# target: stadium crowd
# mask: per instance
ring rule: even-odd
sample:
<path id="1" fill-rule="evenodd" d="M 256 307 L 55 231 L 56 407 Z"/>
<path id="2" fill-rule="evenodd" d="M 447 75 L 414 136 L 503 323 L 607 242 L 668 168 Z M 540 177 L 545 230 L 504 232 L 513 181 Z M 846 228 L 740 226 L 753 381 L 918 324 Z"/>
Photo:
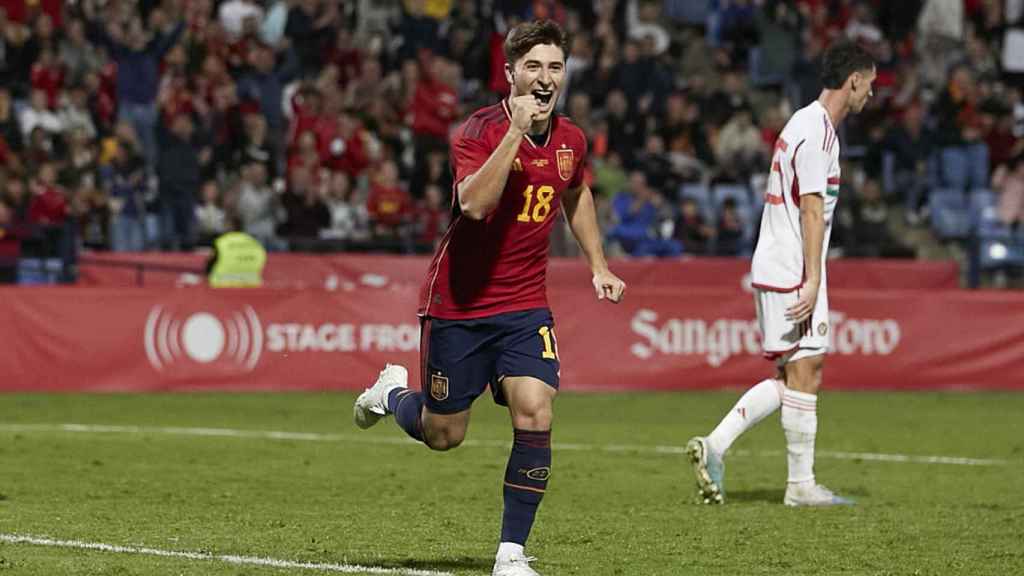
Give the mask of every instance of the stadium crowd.
<path id="1" fill-rule="evenodd" d="M 560 108 L 589 135 L 591 180 L 611 252 L 636 256 L 691 254 L 746 255 L 752 250 L 773 142 L 791 113 L 817 96 L 819 55 L 832 40 L 848 36 L 869 47 L 879 63 L 875 94 L 864 114 L 850 119 L 841 133 L 844 163 L 840 208 L 832 242 L 836 256 L 934 257 L 930 247 L 955 244 L 994 268 L 1024 255 L 1024 0 L 601 0 L 572 2 L 549 0 L 0 0 L 0 256 L 8 263 L 20 255 L 70 254 L 78 248 L 121 251 L 193 249 L 229 229 L 245 230 L 273 250 L 430 252 L 448 223 L 451 187 L 446 144 L 449 131 L 464 115 L 507 94 L 501 43 L 505 29 L 526 17 L 557 19 L 573 37 Z M 553 241 L 553 254 L 573 254 L 572 238 L 562 231 Z"/>

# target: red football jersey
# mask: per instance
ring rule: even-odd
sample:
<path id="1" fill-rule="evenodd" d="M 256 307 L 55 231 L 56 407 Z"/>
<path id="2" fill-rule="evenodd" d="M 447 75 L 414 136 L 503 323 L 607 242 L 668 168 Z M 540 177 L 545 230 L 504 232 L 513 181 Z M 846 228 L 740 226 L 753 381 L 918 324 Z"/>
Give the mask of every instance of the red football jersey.
<path id="1" fill-rule="evenodd" d="M 444 319 L 463 319 L 484 317 L 506 312 L 547 307 L 546 276 L 550 232 L 560 213 L 560 199 L 563 191 L 582 185 L 587 148 L 584 133 L 566 118 L 553 115 L 546 140 L 540 146 L 525 136 L 521 142 L 497 208 L 486 219 L 477 221 L 460 214 L 453 219 L 435 254 L 420 294 L 419 314 Z M 477 111 L 455 130 L 450 145 L 455 191 L 460 182 L 481 168 L 506 134 L 510 123 L 509 109 L 504 101 Z"/>

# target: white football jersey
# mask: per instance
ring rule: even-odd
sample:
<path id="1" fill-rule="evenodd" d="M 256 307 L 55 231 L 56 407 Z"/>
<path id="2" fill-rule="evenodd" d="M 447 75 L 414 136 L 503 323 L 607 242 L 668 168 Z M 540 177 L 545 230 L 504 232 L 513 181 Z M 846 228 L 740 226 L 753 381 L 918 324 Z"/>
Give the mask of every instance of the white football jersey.
<path id="1" fill-rule="evenodd" d="M 752 269 L 752 282 L 756 289 L 787 292 L 800 288 L 805 280 L 805 275 L 800 212 L 800 197 L 807 194 L 821 194 L 824 198 L 825 228 L 822 251 L 822 269 L 821 288 L 825 286 L 825 263 L 840 184 L 839 144 L 835 129 L 826 110 L 819 102 L 815 101 L 795 113 L 785 126 L 776 143 L 766 192 L 758 242 L 753 256 Z"/>

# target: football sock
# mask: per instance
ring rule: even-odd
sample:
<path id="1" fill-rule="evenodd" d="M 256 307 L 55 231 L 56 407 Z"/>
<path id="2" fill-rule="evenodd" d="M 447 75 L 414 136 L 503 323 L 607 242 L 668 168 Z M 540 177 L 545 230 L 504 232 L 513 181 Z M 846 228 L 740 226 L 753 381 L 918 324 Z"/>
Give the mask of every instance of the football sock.
<path id="1" fill-rule="evenodd" d="M 501 543 L 512 543 L 524 546 L 529 535 L 537 510 L 547 486 L 551 464 L 550 431 L 530 431 L 515 429 L 514 440 L 505 475 L 503 491 L 504 507 L 501 539 Z"/>
<path id="2" fill-rule="evenodd" d="M 720 455 L 724 455 L 737 438 L 764 418 L 779 408 L 782 401 L 781 382 L 774 379 L 767 379 L 750 388 L 738 401 L 707 438 L 710 449 Z"/>
<path id="3" fill-rule="evenodd" d="M 800 392 L 786 388 L 783 395 L 781 420 L 787 443 L 788 467 L 788 482 L 795 483 L 814 481 L 814 446 L 817 426 L 816 395 Z"/>
<path id="4" fill-rule="evenodd" d="M 408 435 L 418 441 L 423 442 L 422 417 L 423 397 L 421 393 L 404 388 L 397 388 L 388 393 L 387 410 L 394 414 L 396 422 Z"/>

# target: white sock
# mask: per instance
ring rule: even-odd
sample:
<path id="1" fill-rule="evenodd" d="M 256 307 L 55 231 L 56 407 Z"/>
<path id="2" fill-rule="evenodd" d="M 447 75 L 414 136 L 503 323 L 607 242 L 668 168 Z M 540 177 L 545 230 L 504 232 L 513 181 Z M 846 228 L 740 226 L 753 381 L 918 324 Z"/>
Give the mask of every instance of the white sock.
<path id="1" fill-rule="evenodd" d="M 786 388 L 783 395 L 781 420 L 787 442 L 788 466 L 788 483 L 814 482 L 814 445 L 817 426 L 816 395 L 800 392 Z"/>
<path id="2" fill-rule="evenodd" d="M 516 557 L 520 557 L 525 555 L 523 546 L 515 543 L 507 542 L 500 542 L 496 557 L 498 559 L 502 559 Z"/>
<path id="3" fill-rule="evenodd" d="M 782 400 L 782 383 L 774 379 L 767 379 L 750 388 L 726 415 L 708 437 L 709 448 L 720 455 L 724 455 L 729 448 L 739 436 L 779 408 Z"/>

